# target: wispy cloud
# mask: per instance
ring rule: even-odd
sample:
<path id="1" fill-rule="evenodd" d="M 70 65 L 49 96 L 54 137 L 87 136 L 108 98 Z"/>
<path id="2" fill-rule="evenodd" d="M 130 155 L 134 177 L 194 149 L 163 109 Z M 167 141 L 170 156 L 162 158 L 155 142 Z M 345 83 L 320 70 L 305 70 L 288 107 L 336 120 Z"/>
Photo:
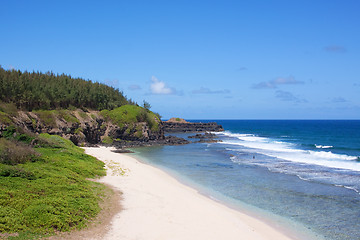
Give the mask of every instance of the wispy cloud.
<path id="1" fill-rule="evenodd" d="M 134 84 L 132 85 L 131 85 L 127 88 L 132 91 L 141 90 L 142 89 L 139 85 Z"/>
<path id="2" fill-rule="evenodd" d="M 336 97 L 331 100 L 333 103 L 344 103 L 349 101 L 342 97 Z"/>
<path id="3" fill-rule="evenodd" d="M 169 95 L 176 94 L 176 90 L 173 88 L 168 87 L 164 82 L 159 80 L 154 76 L 153 75 L 151 81 L 150 90 L 151 94 L 162 95 Z"/>
<path id="4" fill-rule="evenodd" d="M 193 90 L 192 93 L 195 94 L 225 94 L 230 93 L 230 90 L 226 89 L 220 90 L 211 90 L 208 88 L 201 87 L 200 89 Z"/>
<path id="5" fill-rule="evenodd" d="M 276 88 L 280 85 L 289 85 L 300 84 L 304 84 L 304 82 L 302 81 L 297 80 L 292 76 L 288 76 L 290 77 L 280 78 L 276 78 L 276 79 L 265 82 L 261 82 L 253 85 L 252 88 L 257 89 L 272 89 Z"/>
<path id="6" fill-rule="evenodd" d="M 248 70 L 248 68 L 243 66 L 240 67 L 236 69 L 239 71 L 243 71 Z"/>
<path id="7" fill-rule="evenodd" d="M 339 53 L 343 53 L 347 51 L 345 47 L 337 45 L 332 45 L 324 47 L 324 50 L 328 52 Z"/>
<path id="8" fill-rule="evenodd" d="M 290 92 L 278 90 L 275 93 L 276 98 L 280 99 L 282 101 L 286 101 L 300 103 L 306 103 L 307 101 L 307 100 L 299 98 L 294 95 Z"/>

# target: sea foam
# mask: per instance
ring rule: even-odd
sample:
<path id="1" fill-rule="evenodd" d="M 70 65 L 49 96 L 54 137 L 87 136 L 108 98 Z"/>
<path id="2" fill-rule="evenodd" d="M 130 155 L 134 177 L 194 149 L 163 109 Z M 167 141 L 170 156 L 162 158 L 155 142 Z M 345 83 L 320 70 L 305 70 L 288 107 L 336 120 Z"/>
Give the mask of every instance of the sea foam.
<path id="1" fill-rule="evenodd" d="M 333 153 L 333 152 L 320 149 L 330 148 L 330 146 L 323 146 L 317 151 L 300 149 L 295 144 L 263 137 L 259 137 L 251 134 L 236 134 L 229 132 L 225 132 L 217 135 L 226 137 L 223 141 L 218 144 L 224 144 L 242 146 L 241 151 L 246 151 L 250 153 L 256 153 L 266 155 L 275 158 L 307 164 L 319 165 L 332 168 L 347 169 L 356 171 L 360 171 L 360 164 L 356 161 L 359 157 Z"/>

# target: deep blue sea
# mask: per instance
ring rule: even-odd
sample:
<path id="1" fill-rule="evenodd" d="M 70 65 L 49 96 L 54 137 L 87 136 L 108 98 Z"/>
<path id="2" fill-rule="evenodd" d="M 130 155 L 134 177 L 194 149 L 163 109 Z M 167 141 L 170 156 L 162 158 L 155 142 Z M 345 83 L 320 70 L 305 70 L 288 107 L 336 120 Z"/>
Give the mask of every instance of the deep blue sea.
<path id="1" fill-rule="evenodd" d="M 169 172 L 186 184 L 190 185 L 207 195 L 232 207 L 247 211 L 261 218 L 270 220 L 275 225 L 293 232 L 297 232 L 302 239 L 325 239 L 342 240 L 349 239 L 356 240 L 360 238 L 360 121 L 355 120 L 214 120 L 224 126 L 225 131 L 217 134 L 219 142 L 215 143 L 196 143 L 179 146 L 168 146 L 141 148 L 135 149 L 137 157 L 141 160 L 161 168 Z M 186 138 L 191 134 L 173 134 Z"/>

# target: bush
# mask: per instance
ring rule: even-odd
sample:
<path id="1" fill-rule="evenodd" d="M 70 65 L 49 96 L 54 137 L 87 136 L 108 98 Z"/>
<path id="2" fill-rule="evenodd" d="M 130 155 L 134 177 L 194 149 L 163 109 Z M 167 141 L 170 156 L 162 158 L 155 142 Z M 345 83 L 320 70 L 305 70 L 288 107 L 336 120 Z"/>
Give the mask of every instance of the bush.
<path id="1" fill-rule="evenodd" d="M 8 165 L 13 165 L 22 164 L 30 161 L 33 162 L 37 160 L 40 155 L 40 154 L 35 151 L 31 148 L 31 146 L 18 142 L 16 142 L 2 138 L 0 138 L 0 163 Z"/>
<path id="2" fill-rule="evenodd" d="M 12 122 L 12 121 L 9 117 L 9 115 L 1 111 L 0 112 L 0 123 L 2 123 L 6 125 L 10 125 Z"/>
<path id="3" fill-rule="evenodd" d="M 45 110 L 40 110 L 36 111 L 33 111 L 41 120 L 45 125 L 52 127 L 56 127 L 56 123 L 54 113 L 56 111 L 52 110 L 51 111 Z"/>
<path id="4" fill-rule="evenodd" d="M 66 122 L 71 123 L 79 123 L 79 121 L 70 111 L 66 110 L 58 110 L 57 113 L 57 115 L 64 119 Z"/>
<path id="5" fill-rule="evenodd" d="M 112 144 L 113 143 L 113 139 L 111 137 L 107 136 L 105 136 L 102 141 L 102 143 L 107 144 Z"/>

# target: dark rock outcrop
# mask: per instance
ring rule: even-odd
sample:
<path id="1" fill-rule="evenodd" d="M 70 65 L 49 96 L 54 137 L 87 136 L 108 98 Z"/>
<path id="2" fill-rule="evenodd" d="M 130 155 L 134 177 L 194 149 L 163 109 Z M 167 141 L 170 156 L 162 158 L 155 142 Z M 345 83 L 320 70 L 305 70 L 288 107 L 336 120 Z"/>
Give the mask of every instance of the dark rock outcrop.
<path id="1" fill-rule="evenodd" d="M 175 136 L 166 136 L 162 139 L 160 139 L 145 141 L 124 141 L 122 140 L 114 141 L 112 145 L 118 149 L 130 148 L 135 147 L 142 147 L 147 146 L 145 147 L 151 146 L 170 145 L 180 145 L 192 143 L 184 138 L 180 138 Z"/>
<path id="2" fill-rule="evenodd" d="M 188 138 L 192 138 L 203 139 L 209 139 L 218 137 L 216 135 L 216 134 L 211 133 L 207 132 L 203 133 L 205 134 L 197 134 L 192 136 L 188 136 Z"/>
<path id="3" fill-rule="evenodd" d="M 188 138 L 199 139 L 198 143 L 208 143 L 221 142 L 221 140 L 216 139 L 217 137 L 217 135 L 212 133 L 206 132 L 203 134 L 197 134 L 192 136 L 188 136 Z"/>
<path id="4" fill-rule="evenodd" d="M 217 132 L 224 131 L 223 127 L 215 122 L 205 123 L 194 123 L 190 122 L 186 123 L 178 122 L 163 122 L 164 132 L 166 133 L 187 132 Z"/>

